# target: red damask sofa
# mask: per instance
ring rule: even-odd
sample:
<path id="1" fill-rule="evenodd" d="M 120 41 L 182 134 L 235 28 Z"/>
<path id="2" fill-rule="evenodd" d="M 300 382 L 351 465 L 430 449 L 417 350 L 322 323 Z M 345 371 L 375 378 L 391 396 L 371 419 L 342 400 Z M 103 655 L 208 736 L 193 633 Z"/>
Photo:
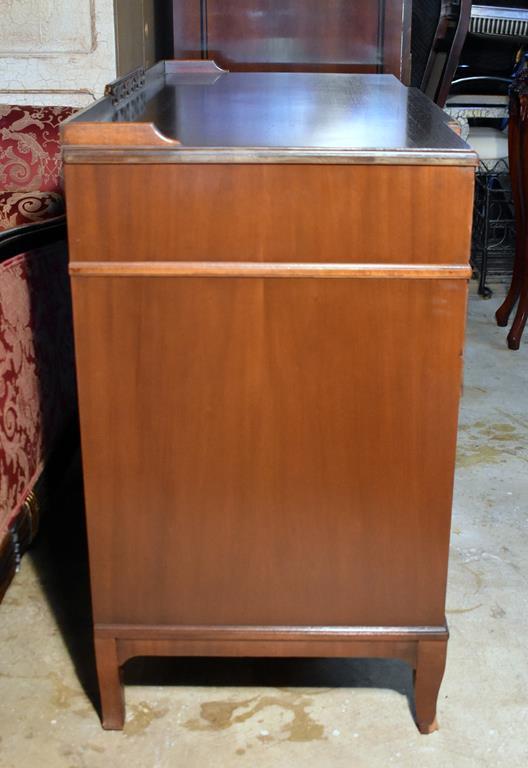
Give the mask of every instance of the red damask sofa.
<path id="1" fill-rule="evenodd" d="M 46 471 L 65 434 L 72 431 L 76 412 L 71 307 L 67 269 L 66 232 L 62 190 L 59 133 L 59 123 L 74 112 L 72 108 L 0 106 L 0 600 L 12 578 L 22 553 L 35 535 L 38 525 L 40 497 L 45 487 Z"/>

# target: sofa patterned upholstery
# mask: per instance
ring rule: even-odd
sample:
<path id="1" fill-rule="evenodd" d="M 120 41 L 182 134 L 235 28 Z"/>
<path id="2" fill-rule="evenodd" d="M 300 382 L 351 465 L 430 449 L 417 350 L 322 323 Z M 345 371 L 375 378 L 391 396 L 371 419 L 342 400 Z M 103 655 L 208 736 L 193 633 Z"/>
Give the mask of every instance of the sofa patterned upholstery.
<path id="1" fill-rule="evenodd" d="M 0 231 L 19 225 L 45 219 L 61 214 L 65 208 L 63 203 L 59 126 L 61 122 L 75 112 L 74 108 L 63 107 L 0 106 Z"/>
<path id="2" fill-rule="evenodd" d="M 59 127 L 61 122 L 74 113 L 75 109 L 67 107 L 40 107 L 0 106 L 0 190 L 9 191 L 61 191 L 62 187 Z"/>
<path id="3" fill-rule="evenodd" d="M 30 514 L 29 529 L 36 528 L 35 485 L 67 422 L 75 412 L 75 388 L 70 297 L 67 269 L 67 254 L 63 230 L 62 241 L 10 255 L 0 261 L 0 599 L 14 568 L 13 554 L 18 557 L 16 527 L 22 514 Z M 64 210 L 61 173 L 59 132 L 60 122 L 76 110 L 69 108 L 0 106 L 0 234 L 23 233 L 30 225 L 59 216 Z"/>
<path id="4" fill-rule="evenodd" d="M 42 192 L 38 191 L 30 192 L 13 191 L 15 192 L 0 192 L 0 231 L 12 228 L 21 225 L 48 219 L 62 214 L 64 209 L 64 203 L 62 194 L 55 192 Z"/>

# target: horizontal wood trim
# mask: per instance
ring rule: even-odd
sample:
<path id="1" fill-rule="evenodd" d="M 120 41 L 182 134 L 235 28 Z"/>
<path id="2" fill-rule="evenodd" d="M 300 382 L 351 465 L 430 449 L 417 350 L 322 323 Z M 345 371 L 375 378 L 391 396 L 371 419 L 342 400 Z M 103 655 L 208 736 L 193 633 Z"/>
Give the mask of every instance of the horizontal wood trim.
<path id="1" fill-rule="evenodd" d="M 439 627 L 289 627 L 217 626 L 213 627 L 104 625 L 96 624 L 94 630 L 96 640 L 107 638 L 117 640 L 118 664 L 124 664 L 128 659 L 138 656 L 278 657 L 391 658 L 400 658 L 416 668 L 419 641 L 447 642 L 449 634 L 447 626 Z"/>
<path id="2" fill-rule="evenodd" d="M 165 74 L 211 73 L 219 75 L 228 72 L 228 70 L 217 65 L 215 61 L 211 59 L 177 59 L 173 60 L 167 60 L 164 62 Z"/>
<path id="3" fill-rule="evenodd" d="M 478 166 L 478 157 L 474 151 L 452 151 L 364 150 L 336 150 L 289 148 L 191 148 L 187 147 L 173 148 L 170 144 L 178 146 L 178 142 L 164 137 L 150 124 L 145 124 L 135 134 L 136 125 L 123 124 L 126 129 L 120 137 L 110 131 L 121 126 L 109 123 L 109 130 L 103 135 L 100 130 L 101 124 L 93 124 L 94 130 L 90 130 L 90 124 L 80 124 L 72 123 L 64 133 L 63 161 L 68 164 L 210 164 L 280 164 L 423 165 Z"/>
<path id="4" fill-rule="evenodd" d="M 63 145 L 77 144 L 101 147 L 131 147 L 135 150 L 135 145 L 146 145 L 154 147 L 173 147 L 181 146 L 178 140 L 168 138 L 161 134 L 155 125 L 151 123 L 124 123 L 84 122 L 72 120 L 71 122 L 65 122 L 61 129 L 61 141 Z"/>
<path id="5" fill-rule="evenodd" d="M 111 624 L 100 624 L 96 623 L 94 627 L 95 636 L 135 640 L 174 639 L 191 641 L 256 642 L 294 642 L 298 641 L 307 642 L 359 640 L 363 642 L 376 641 L 406 641 L 423 639 L 445 641 L 449 635 L 447 626 L 415 626 L 411 627 L 365 626 L 347 626 L 327 627 L 311 626 L 295 627 L 273 626 L 262 627 L 250 626 L 155 626 Z"/>
<path id="6" fill-rule="evenodd" d="M 419 640 L 391 641 L 379 640 L 375 641 L 353 640 L 306 642 L 302 640 L 290 642 L 280 642 L 272 640 L 249 642 L 244 641 L 204 640 L 189 641 L 190 640 L 171 639 L 116 639 L 118 665 L 121 666 L 131 658 L 148 656 L 167 657 L 175 656 L 184 657 L 255 658 L 259 657 L 270 658 L 390 658 L 405 661 L 413 668 L 417 668 Z"/>
<path id="7" fill-rule="evenodd" d="M 94 277 L 221 277 L 272 278 L 362 278 L 405 279 L 467 279 L 472 275 L 469 265 L 424 265 L 350 264 L 300 263 L 214 262 L 71 262 L 69 268 L 71 276 Z"/>
<path id="8" fill-rule="evenodd" d="M 399 659 L 408 663 L 412 668 L 416 670 L 419 644 L 418 640 L 401 641 L 397 642 L 381 640 L 377 641 L 349 640 L 337 641 L 317 641 L 307 643 L 301 640 L 283 643 L 270 640 L 266 640 L 249 643 L 243 640 L 234 642 L 221 640 L 213 641 L 193 641 L 174 639 L 152 640 L 140 639 L 134 640 L 116 639 L 118 665 L 121 666 L 133 657 L 155 656 L 160 657 L 201 657 L 238 658 L 383 658 Z"/>

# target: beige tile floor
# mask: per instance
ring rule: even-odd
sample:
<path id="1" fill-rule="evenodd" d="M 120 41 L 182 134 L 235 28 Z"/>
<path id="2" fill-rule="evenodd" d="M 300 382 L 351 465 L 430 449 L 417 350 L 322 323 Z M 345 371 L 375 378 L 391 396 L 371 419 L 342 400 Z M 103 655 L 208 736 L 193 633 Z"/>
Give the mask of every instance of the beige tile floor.
<path id="1" fill-rule="evenodd" d="M 451 632 L 447 670 L 439 702 L 440 731 L 430 736 L 418 735 L 409 712 L 410 673 L 404 664 L 380 661 L 201 661 L 133 662 L 126 672 L 127 723 L 123 733 L 103 732 L 91 700 L 96 697 L 89 633 L 89 619 L 78 495 L 73 480 L 53 521 L 23 566 L 0 608 L 0 768 L 176 768 L 305 768 L 309 766 L 433 768 L 526 768 L 528 761 L 528 336 L 518 353 L 509 352 L 504 345 L 505 331 L 494 326 L 491 318 L 496 302 L 471 298 L 465 388 L 462 408 L 447 609 Z"/>

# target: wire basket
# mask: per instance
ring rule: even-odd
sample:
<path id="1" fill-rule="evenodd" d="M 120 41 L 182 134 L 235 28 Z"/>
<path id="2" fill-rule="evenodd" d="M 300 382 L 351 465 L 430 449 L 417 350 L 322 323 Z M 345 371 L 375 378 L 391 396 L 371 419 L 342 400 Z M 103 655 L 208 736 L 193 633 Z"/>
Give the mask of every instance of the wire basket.
<path id="1" fill-rule="evenodd" d="M 485 161 L 481 160 L 476 174 L 471 259 L 474 278 L 479 280 L 478 293 L 485 298 L 491 297 L 492 292 L 487 283 L 509 283 L 511 279 L 515 249 L 515 219 L 508 160 L 504 158 L 496 161 Z"/>

